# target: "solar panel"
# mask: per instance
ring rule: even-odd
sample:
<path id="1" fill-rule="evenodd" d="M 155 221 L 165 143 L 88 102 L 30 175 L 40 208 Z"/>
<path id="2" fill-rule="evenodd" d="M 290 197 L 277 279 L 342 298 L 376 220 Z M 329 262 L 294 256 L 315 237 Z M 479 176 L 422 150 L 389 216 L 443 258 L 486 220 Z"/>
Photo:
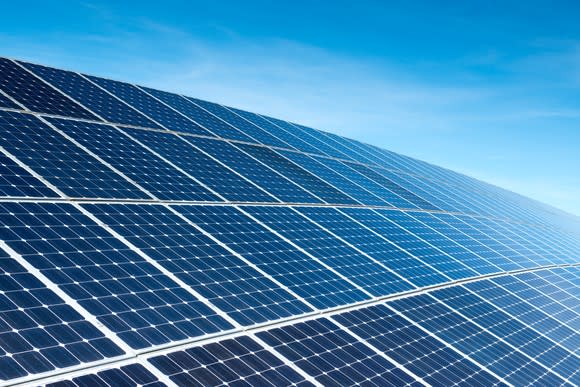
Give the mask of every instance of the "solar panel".
<path id="1" fill-rule="evenodd" d="M 0 57 L 0 385 L 101 386 L 229 385 L 236 386 L 384 385 L 431 386 L 580 385 L 580 220 L 572 215 L 461 174 L 367 144 L 278 119 L 164 91 Z"/>

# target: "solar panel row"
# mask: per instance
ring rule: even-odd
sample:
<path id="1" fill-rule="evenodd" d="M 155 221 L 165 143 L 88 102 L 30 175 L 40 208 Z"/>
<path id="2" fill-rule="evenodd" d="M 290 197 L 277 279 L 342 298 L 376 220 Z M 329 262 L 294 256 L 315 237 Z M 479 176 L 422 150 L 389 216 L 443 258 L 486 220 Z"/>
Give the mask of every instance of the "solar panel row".
<path id="1" fill-rule="evenodd" d="M 319 385 L 472 385 L 579 385 L 579 257 L 578 220 L 531 200 L 435 166 L 311 128 L 191 98 L 110 80 L 0 58 L 0 379 L 14 384 L 33 379 L 59 385 Z"/>

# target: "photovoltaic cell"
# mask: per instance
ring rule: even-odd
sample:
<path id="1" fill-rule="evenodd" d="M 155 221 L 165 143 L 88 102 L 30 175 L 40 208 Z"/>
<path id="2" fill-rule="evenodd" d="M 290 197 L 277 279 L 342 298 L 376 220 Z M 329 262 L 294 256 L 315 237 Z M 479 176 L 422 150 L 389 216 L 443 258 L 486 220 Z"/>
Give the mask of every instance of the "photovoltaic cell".
<path id="1" fill-rule="evenodd" d="M 47 118 L 49 122 L 81 144 L 159 199 L 166 200 L 223 201 L 210 192 L 195 181 L 132 140 L 114 127 L 106 125 L 52 118 Z"/>
<path id="2" fill-rule="evenodd" d="M 116 387 L 120 386 L 127 387 L 162 387 L 167 385 L 159 381 L 156 376 L 139 363 L 135 363 L 115 368 L 109 368 L 95 373 L 82 375 L 71 379 L 64 379 L 60 381 L 54 382 L 46 385 L 46 387 L 83 387 L 87 386 L 110 387 Z"/>
<path id="3" fill-rule="evenodd" d="M 411 289 L 409 285 L 393 274 L 384 266 L 369 258 L 298 213 L 289 208 L 275 207 L 250 207 L 245 209 L 252 215 L 303 249 L 375 296 L 381 296 Z M 334 219 L 342 216 L 333 209 L 306 207 L 300 207 L 300 212 L 316 222 L 321 221 L 323 227 Z"/>
<path id="4" fill-rule="evenodd" d="M 526 324 L 571 351 L 576 352 L 580 346 L 580 334 L 564 324 L 558 321 L 551 316 L 532 305 L 528 300 L 522 298 L 490 280 L 483 280 L 467 284 L 466 283 L 465 287 L 502 310 Z"/>
<path id="5" fill-rule="evenodd" d="M 301 125 L 294 123 L 288 123 L 288 128 L 293 129 L 292 132 L 296 134 L 314 146 L 325 154 L 332 157 L 345 160 L 351 160 L 351 157 L 341 152 L 331 145 L 331 141 L 323 135 L 320 131 Z"/>
<path id="6" fill-rule="evenodd" d="M 123 130 L 170 162 L 176 165 L 188 174 L 227 199 L 231 201 L 272 202 L 277 201 L 265 192 L 200 152 L 181 138 L 170 133 L 166 133 L 124 128 Z"/>
<path id="7" fill-rule="evenodd" d="M 1 153 L 0 154 L 0 196 L 7 197 L 44 197 L 48 198 L 53 197 L 57 197 L 58 195 L 36 178 L 10 158 Z"/>
<path id="8" fill-rule="evenodd" d="M 335 188 L 295 164 L 287 159 L 281 156 L 269 148 L 244 144 L 238 144 L 236 146 L 284 176 L 296 183 L 327 203 L 356 204 L 356 201 L 342 193 Z"/>
<path id="9" fill-rule="evenodd" d="M 282 139 L 293 146 L 295 148 L 303 152 L 319 155 L 328 155 L 313 145 L 306 139 L 302 139 L 294 126 L 285 121 L 263 115 L 258 115 L 264 120 L 271 124 L 273 126 L 260 125 L 264 128 L 270 129 L 271 133 Z"/>
<path id="10" fill-rule="evenodd" d="M 459 314 L 429 295 L 421 295 L 407 298 L 390 302 L 391 306 L 441 339 L 480 364 L 484 364 L 490 371 L 512 384 L 517 385 L 528 385 L 532 384 L 545 385 L 560 385 L 565 383 L 563 379 L 551 372 L 543 366 L 494 336 L 490 333 Z"/>
<path id="11" fill-rule="evenodd" d="M 336 188 L 342 192 L 353 198 L 361 204 L 374 205 L 387 205 L 389 204 L 377 196 L 366 190 L 362 187 L 354 183 L 332 169 L 325 166 L 317 161 L 312 157 L 299 153 L 287 151 L 278 151 L 281 155 L 328 183 L 333 185 Z"/>
<path id="12" fill-rule="evenodd" d="M 132 106 L 142 113 L 159 123 L 166 129 L 196 134 L 208 135 L 207 131 L 194 122 L 183 116 L 136 87 L 129 84 L 97 77 L 89 76 L 90 80 Z M 159 128 L 159 125 L 154 126 Z"/>
<path id="13" fill-rule="evenodd" d="M 32 111 L 57 115 L 96 120 L 99 120 L 94 115 L 61 93 L 34 76 L 9 59 L 4 58 L 0 58 L 0 89 L 14 99 Z"/>
<path id="14" fill-rule="evenodd" d="M 319 263 L 233 207 L 219 206 L 180 206 L 175 208 L 193 222 L 264 271 L 319 309 L 323 309 L 364 300 L 368 298 L 365 294 Z"/>
<path id="15" fill-rule="evenodd" d="M 207 111 L 202 105 L 203 101 L 189 97 L 183 97 L 188 101 L 191 106 L 187 106 L 187 109 L 192 118 L 196 120 L 198 123 L 207 128 L 211 128 L 211 131 L 219 137 L 225 139 L 236 140 L 253 143 L 257 143 L 257 141 L 245 133 L 241 131 Z"/>
<path id="16" fill-rule="evenodd" d="M 52 68 L 38 65 L 21 62 L 21 64 L 41 78 L 73 98 L 84 106 L 105 119 L 109 122 L 138 126 L 161 129 L 161 127 L 131 107 L 112 96 L 77 73 Z"/>
<path id="17" fill-rule="evenodd" d="M 519 276 L 502 276 L 491 280 L 512 293 L 524 299 L 529 303 L 553 317 L 555 319 L 577 331 L 580 330 L 580 315 L 573 310 L 562 304 L 556 299 L 543 293 L 541 288 L 537 290 L 532 284 L 528 283 L 527 278 Z"/>
<path id="18" fill-rule="evenodd" d="M 37 374 L 122 355 L 123 351 L 119 348 L 93 325 L 42 283 L 35 276 L 0 249 L 0 379 L 5 381 Z M 0 238 L 5 239 L 7 233 L 6 229 L 0 228 Z"/>
<path id="19" fill-rule="evenodd" d="M 360 385 L 379 386 L 383 385 L 412 386 L 422 385 L 399 368 L 394 365 L 373 350 L 338 327 L 328 319 L 322 318 L 258 333 L 257 336 L 322 384 L 326 386 L 349 386 Z"/>
<path id="20" fill-rule="evenodd" d="M 221 386 L 225 385 L 238 387 L 263 386 L 313 386 L 302 375 L 284 363 L 277 357 L 248 336 L 243 336 L 171 353 L 166 355 L 150 358 L 149 362 L 170 378 L 177 386 Z"/>
<path id="21" fill-rule="evenodd" d="M 267 166 L 259 162 L 245 153 L 241 151 L 233 145 L 224 141 L 189 137 L 187 141 L 221 162 L 231 169 L 250 180 L 283 202 L 296 203 L 321 203 L 321 200 L 315 197 L 285 177 L 275 172 Z"/>
<path id="22" fill-rule="evenodd" d="M 523 323 L 511 317 L 503 311 L 480 297 L 460 286 L 434 291 L 433 296 L 472 321 L 503 340 L 547 369 L 566 379 L 572 378 L 576 385 L 580 380 L 574 377 L 580 363 L 580 358 Z"/>
<path id="23" fill-rule="evenodd" d="M 415 237 L 410 236 L 405 231 L 402 235 L 400 229 L 380 214 L 370 209 L 352 208 L 354 209 L 344 208 L 339 210 L 351 217 L 356 221 L 366 226 L 390 242 L 395 242 L 396 249 L 391 249 L 397 251 L 397 249 L 404 252 L 401 254 L 394 254 L 393 259 L 392 268 L 411 280 L 419 286 L 426 286 L 449 281 L 450 279 L 447 275 L 441 272 L 427 261 L 424 256 L 416 255 L 415 251 L 406 249 L 405 243 L 399 246 L 399 242 L 404 242 L 408 243 L 416 249 L 425 246 Z M 385 260 L 390 259 L 385 256 Z"/>
<path id="24" fill-rule="evenodd" d="M 334 319 L 344 326 L 407 369 L 422 378 L 428 384 L 436 386 L 475 386 L 504 385 L 497 378 L 445 344 L 430 335 L 382 305 L 357 310 L 333 316 Z"/>
<path id="25" fill-rule="evenodd" d="M 10 98 L 7 97 L 0 92 L 0 107 L 14 109 L 21 109 L 21 107 L 10 99 Z"/>
<path id="26" fill-rule="evenodd" d="M 97 204 L 84 207 L 142 251 L 152 258 L 223 311 L 227 313 L 242 325 L 249 325 L 310 312 L 310 308 L 255 269 L 163 206 L 153 205 L 127 205 Z"/>
<path id="27" fill-rule="evenodd" d="M 196 99 L 194 102 L 201 107 L 216 116 L 220 118 L 243 133 L 245 133 L 253 139 L 262 144 L 276 146 L 286 148 L 289 146 L 288 145 L 252 123 L 244 119 L 233 112 L 229 108 L 213 103 Z"/>
<path id="28" fill-rule="evenodd" d="M 420 242 L 411 237 L 413 246 L 421 249 L 421 253 L 414 254 L 421 257 L 431 256 L 434 257 L 444 255 L 436 260 L 445 266 L 439 269 L 455 279 L 478 276 L 479 273 L 471 269 L 471 260 L 479 262 L 479 258 L 472 253 L 458 246 L 448 239 L 445 238 L 422 222 L 412 216 L 418 213 L 411 212 L 393 211 L 384 211 L 380 214 L 390 220 L 401 228 L 420 239 Z M 429 258 L 424 259 L 430 263 Z M 433 266 L 438 267 L 434 261 Z"/>
<path id="29" fill-rule="evenodd" d="M 71 205 L 67 204 L 33 203 L 0 203 L 0 212 L 2 239 L 13 249 L 90 313 L 133 348 L 143 348 L 186 339 L 231 328 L 230 324 L 139 255 L 131 250 Z"/>
<path id="30" fill-rule="evenodd" d="M 142 199 L 149 198 L 146 194 L 120 176 L 93 157 L 32 115 L 14 112 L 0 111 L 0 145 L 23 162 L 64 193 L 72 197 Z"/>

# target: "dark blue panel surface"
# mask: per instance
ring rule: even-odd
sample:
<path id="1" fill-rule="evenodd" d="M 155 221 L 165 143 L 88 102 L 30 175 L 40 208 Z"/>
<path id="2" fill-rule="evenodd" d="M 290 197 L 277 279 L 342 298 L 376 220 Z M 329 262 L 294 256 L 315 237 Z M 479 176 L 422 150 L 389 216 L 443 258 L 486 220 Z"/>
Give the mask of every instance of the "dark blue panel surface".
<path id="1" fill-rule="evenodd" d="M 112 126 L 60 119 L 47 119 L 54 125 L 70 136 L 159 199 L 164 200 L 223 201 L 199 184 L 134 141 Z"/>
<path id="2" fill-rule="evenodd" d="M 574 383 L 580 382 L 580 378 L 574 378 L 574 374 L 578 371 L 580 364 L 580 358 L 547 337 L 519 321 L 485 300 L 461 286 L 434 291 L 432 295 L 453 309 L 488 331 L 494 334 L 529 358 L 544 366 L 548 369 L 567 379 L 571 378 Z"/>
<path id="3" fill-rule="evenodd" d="M 445 344 L 398 315 L 383 305 L 378 305 L 373 307 L 357 310 L 333 316 L 334 319 L 360 337 L 431 385 L 442 386 L 460 385 L 467 386 L 477 386 L 504 385 L 497 378 Z"/>
<path id="4" fill-rule="evenodd" d="M 314 146 L 326 155 L 336 158 L 346 160 L 352 160 L 352 158 L 334 147 L 333 141 L 330 140 L 319 131 L 305 126 L 294 123 L 288 123 L 290 129 L 294 128 L 293 129 L 292 133 L 294 133 L 306 141 Z"/>
<path id="5" fill-rule="evenodd" d="M 343 305 L 367 299 L 366 295 L 312 258 L 308 256 L 233 207 L 219 206 L 181 206 L 175 208 L 186 216 L 192 221 L 263 270 L 316 307 L 322 309 Z"/>
<path id="6" fill-rule="evenodd" d="M 122 355 L 123 351 L 94 326 L 41 282 L 32 274 L 0 249 L 0 380 L 9 380 L 69 367 L 84 363 Z M 0 238 L 6 239 L 7 230 L 3 228 L 0 231 Z"/>
<path id="7" fill-rule="evenodd" d="M 240 337 L 172 353 L 162 356 L 152 357 L 148 361 L 179 386 L 222 386 L 226 385 L 239 387 L 262 386 L 297 386 L 304 387 L 312 385 L 293 369 L 288 366 L 274 355 L 248 336 Z"/>
<path id="8" fill-rule="evenodd" d="M 286 148 L 288 147 L 288 145 L 251 122 L 246 120 L 229 109 L 218 104 L 213 103 L 196 99 L 197 100 L 192 99 L 196 104 L 229 124 L 253 139 L 253 142 L 258 142 L 262 144 Z"/>
<path id="9" fill-rule="evenodd" d="M 9 59 L 0 58 L 0 89 L 30 110 L 32 111 L 64 116 L 97 120 L 99 119 L 72 100 L 34 76 Z"/>
<path id="10" fill-rule="evenodd" d="M 446 275 L 430 265 L 423 259 L 406 250 L 405 247 L 394 243 L 393 247 L 386 247 L 380 242 L 380 248 L 376 248 L 371 244 L 363 247 L 374 254 L 381 254 L 382 259 L 385 263 L 389 263 L 391 268 L 410 280 L 418 286 L 427 286 L 451 280 Z M 351 217 L 356 221 L 364 225 L 392 243 L 396 241 L 399 229 L 386 219 L 371 209 L 357 208 L 342 208 L 339 210 Z"/>
<path id="11" fill-rule="evenodd" d="M 45 186 L 42 182 L 33 176 L 13 160 L 1 153 L 0 154 L 0 196 L 25 197 L 57 197 L 58 195 L 49 188 Z"/>
<path id="12" fill-rule="evenodd" d="M 139 255 L 128 248 L 70 204 L 1 203 L 0 210 L 1 239 L 66 293 L 133 348 L 142 348 L 181 340 L 228 329 L 230 325 L 213 311 Z"/>
<path id="13" fill-rule="evenodd" d="M 22 109 L 19 105 L 12 101 L 12 100 L 1 93 L 0 94 L 0 107 L 14 109 Z"/>
<path id="14" fill-rule="evenodd" d="M 381 296 L 406 290 L 410 290 L 411 286 L 392 273 L 384 266 L 356 250 L 290 208 L 279 207 L 248 207 L 244 209 L 253 216 L 299 246 L 301 248 L 356 284 L 375 296 Z M 342 217 L 335 209 L 304 207 L 299 210 L 316 221 L 320 220 L 324 223 L 331 222 L 330 218 L 333 216 Z"/>
<path id="15" fill-rule="evenodd" d="M 512 316 L 514 316 L 522 322 L 571 351 L 576 351 L 580 346 L 580 334 L 548 314 L 532 305 L 528 300 L 522 298 L 496 283 L 492 280 L 483 280 L 467 284 L 466 283 L 465 287 Z"/>
<path id="16" fill-rule="evenodd" d="M 349 162 L 343 162 L 347 165 L 361 174 L 377 183 L 392 193 L 386 200 L 398 208 L 417 208 L 429 210 L 440 210 L 423 198 L 416 195 L 407 190 L 366 166 Z"/>
<path id="17" fill-rule="evenodd" d="M 278 151 L 281 155 L 318 177 L 339 190 L 353 198 L 362 204 L 371 205 L 387 206 L 389 204 L 377 196 L 351 181 L 329 168 L 325 166 L 312 157 L 299 153 L 287 151 Z"/>
<path id="18" fill-rule="evenodd" d="M 256 146 L 243 144 L 239 144 L 238 147 L 270 167 L 288 178 L 327 203 L 356 204 L 355 200 L 339 191 L 331 185 L 313 175 L 277 153 L 270 149 L 265 147 Z"/>
<path id="19" fill-rule="evenodd" d="M 322 384 L 326 386 L 383 385 L 402 385 L 417 386 L 421 385 L 403 371 L 327 319 L 323 318 L 306 322 L 258 333 L 257 336 L 263 340 Z"/>
<path id="20" fill-rule="evenodd" d="M 91 373 L 76 377 L 48 384 L 46 387 L 137 387 L 161 387 L 167 385 L 159 381 L 156 376 L 139 363 L 135 363 L 115 368 L 109 368 L 95 373 Z"/>
<path id="21" fill-rule="evenodd" d="M 310 308 L 245 262 L 231 253 L 165 207 L 154 205 L 116 205 L 100 204 L 98 205 L 84 205 L 88 210 L 138 248 L 163 266 L 241 324 L 249 325 L 305 313 L 312 310 Z"/>
<path id="22" fill-rule="evenodd" d="M 309 143 L 307 139 L 302 139 L 299 133 L 294 126 L 285 121 L 263 115 L 258 115 L 270 125 L 265 124 L 262 120 L 260 126 L 268 130 L 279 138 L 290 144 L 295 148 L 303 152 L 319 155 L 319 154 L 326 155 L 324 152 Z M 243 116 L 247 118 L 247 115 Z"/>
<path id="23" fill-rule="evenodd" d="M 257 143 L 257 141 L 245 133 L 229 124 L 203 108 L 204 101 L 189 97 L 184 97 L 189 105 L 184 106 L 187 110 L 189 116 L 197 122 L 209 130 L 220 138 L 243 141 L 253 143 Z"/>
<path id="24" fill-rule="evenodd" d="M 283 202 L 294 203 L 321 203 L 321 200 L 315 197 L 285 177 L 275 172 L 267 166 L 259 162 L 229 143 L 224 141 L 191 137 L 186 140 L 212 157 L 251 181 Z"/>
<path id="25" fill-rule="evenodd" d="M 413 229 L 421 227 L 419 223 L 414 221 L 402 211 L 376 210 L 376 212 L 392 223 L 390 226 L 386 223 L 381 224 L 385 227 L 382 231 L 387 238 L 413 255 L 454 280 L 459 279 L 476 276 L 478 274 L 470 269 L 458 260 L 432 245 L 427 242 L 419 235 L 414 234 Z"/>
<path id="26" fill-rule="evenodd" d="M 531 359 L 516 349 L 466 318 L 456 313 L 450 308 L 428 295 L 421 295 L 390 302 L 389 305 L 401 312 L 410 319 L 417 323 L 472 359 L 485 366 L 492 372 L 515 385 L 528 385 L 532 384 L 545 385 L 564 385 L 564 380 L 537 362 Z"/>
<path id="27" fill-rule="evenodd" d="M 273 202 L 277 200 L 265 192 L 197 150 L 181 138 L 172 134 L 125 128 L 123 130 L 164 158 L 176 165 L 188 174 L 196 179 L 228 200 L 233 201 L 268 202 Z"/>
<path id="28" fill-rule="evenodd" d="M 134 109 L 114 97 L 78 74 L 72 72 L 26 63 L 21 63 L 26 67 L 40 77 L 79 102 L 89 109 L 109 122 L 160 129 L 161 127 Z"/>
<path id="29" fill-rule="evenodd" d="M 145 193 L 77 146 L 32 115 L 20 113 L 0 111 L 0 145 L 27 165 L 67 195 L 75 197 L 141 199 L 150 198 Z"/>
<path id="30" fill-rule="evenodd" d="M 209 133 L 199 125 L 146 93 L 135 86 L 130 84 L 91 76 L 89 76 L 90 80 L 94 82 L 119 98 L 167 129 L 182 132 L 204 135 L 209 135 Z"/>

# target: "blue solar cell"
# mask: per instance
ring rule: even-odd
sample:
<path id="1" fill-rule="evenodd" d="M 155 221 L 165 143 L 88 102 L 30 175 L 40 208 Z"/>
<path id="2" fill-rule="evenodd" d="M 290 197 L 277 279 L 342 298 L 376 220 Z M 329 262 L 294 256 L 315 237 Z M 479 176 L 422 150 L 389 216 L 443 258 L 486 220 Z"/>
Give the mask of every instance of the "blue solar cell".
<path id="1" fill-rule="evenodd" d="M 29 375 L 53 371 L 87 362 L 96 361 L 122 355 L 123 351 L 94 326 L 41 282 L 23 266 L 0 250 L 0 380 L 8 380 L 25 377 Z M 0 237 L 5 240 L 6 232 L 0 228 Z"/>
<path id="2" fill-rule="evenodd" d="M 245 207 L 244 209 L 253 216 L 299 246 L 301 248 L 356 284 L 375 296 L 383 296 L 412 288 L 399 277 L 393 274 L 384 266 L 356 250 L 290 208 L 276 206 L 278 207 Z M 321 221 L 324 225 L 333 222 L 333 218 L 342 218 L 341 214 L 332 209 L 307 207 L 302 207 L 299 211 L 315 221 Z"/>
<path id="3" fill-rule="evenodd" d="M 295 203 L 321 203 L 321 200 L 314 196 L 283 176 L 275 172 L 267 166 L 257 161 L 226 141 L 189 137 L 187 141 L 246 178 L 274 196 L 282 202 Z"/>
<path id="4" fill-rule="evenodd" d="M 258 126 L 234 113 L 231 108 L 227 108 L 218 104 L 195 99 L 194 102 L 201 107 L 229 124 L 250 137 L 254 140 L 256 140 L 251 142 L 258 142 L 265 145 L 278 146 L 276 147 L 288 148 L 288 145 L 284 142 L 280 140 Z"/>
<path id="5" fill-rule="evenodd" d="M 560 304 L 565 306 L 569 309 L 572 310 L 580 316 L 580 300 L 576 294 L 571 293 L 560 287 L 552 277 L 553 277 L 550 272 L 546 270 L 544 270 L 531 273 L 522 273 L 516 277 L 540 292 L 543 294 L 555 300 Z"/>
<path id="6" fill-rule="evenodd" d="M 353 198 L 361 204 L 385 206 L 389 204 L 364 188 L 349 180 L 330 168 L 325 166 L 312 157 L 299 153 L 287 151 L 278 151 L 281 155 L 328 183 L 347 195 Z"/>
<path id="7" fill-rule="evenodd" d="M 288 123 L 289 129 L 293 129 L 291 133 L 294 133 L 309 143 L 313 145 L 322 152 L 326 155 L 336 158 L 344 160 L 352 160 L 352 158 L 334 147 L 331 141 L 323 134 L 319 131 L 305 126 L 294 123 Z"/>
<path id="8" fill-rule="evenodd" d="M 30 167 L 48 181 L 67 195 L 75 197 L 102 198 L 123 198 L 140 199 L 149 198 L 146 194 L 120 176 L 93 157 L 32 115 L 20 113 L 0 111 L 0 144 L 8 151 Z"/>
<path id="9" fill-rule="evenodd" d="M 219 206 L 181 206 L 175 208 L 203 229 L 270 275 L 317 308 L 323 309 L 364 300 L 368 297 L 363 293 L 315 260 L 305 254 L 233 207 Z"/>
<path id="10" fill-rule="evenodd" d="M 125 387 L 161 387 L 167 385 L 159 381 L 156 376 L 149 371 L 141 364 L 136 363 L 118 367 L 105 369 L 98 372 L 83 375 L 69 379 L 65 379 L 45 385 L 48 387 L 87 387 L 85 386 L 114 387 L 122 386 Z"/>
<path id="11" fill-rule="evenodd" d="M 57 197 L 58 195 L 36 178 L 10 158 L 1 153 L 0 154 L 0 196 L 23 197 Z"/>
<path id="12" fill-rule="evenodd" d="M 253 143 L 257 143 L 257 141 L 245 133 L 241 131 L 207 111 L 202 105 L 207 102 L 189 97 L 184 97 L 188 104 L 189 105 L 182 106 L 188 111 L 187 115 L 204 127 L 209 129 L 216 135 L 221 138 L 248 142 Z"/>
<path id="13" fill-rule="evenodd" d="M 398 241 L 404 242 L 407 240 L 410 246 L 414 248 L 421 248 L 425 245 L 415 238 L 410 236 L 387 219 L 371 209 L 357 208 L 342 208 L 341 211 L 356 221 L 364 225 L 392 243 L 396 248 L 387 249 L 388 253 L 394 252 L 392 266 L 392 268 L 410 280 L 418 286 L 426 286 L 449 281 L 450 278 L 428 262 L 430 257 L 423 257 L 417 256 L 413 250 L 407 250 L 405 243 L 399 245 Z M 388 256 L 384 258 L 387 263 Z M 403 253 L 398 253 L 399 249 Z"/>
<path id="14" fill-rule="evenodd" d="M 101 117 L 109 122 L 153 128 L 161 129 L 161 127 L 131 107 L 112 96 L 77 73 L 52 68 L 28 63 L 20 63 L 40 77 L 68 95 Z"/>
<path id="15" fill-rule="evenodd" d="M 548 314 L 555 319 L 577 331 L 580 331 L 580 317 L 578 313 L 566 306 L 562 304 L 556 299 L 549 294 L 545 294 L 541 286 L 536 290 L 536 286 L 541 285 L 536 282 L 534 277 L 522 276 L 505 276 L 492 279 L 492 281 L 519 297 L 524 299 L 529 303 Z"/>
<path id="16" fill-rule="evenodd" d="M 576 351 L 580 346 L 580 334 L 572 329 L 536 307 L 531 303 L 490 280 L 483 280 L 467 284 L 466 283 L 465 287 L 512 316 L 514 316 L 519 320 L 571 351 Z"/>
<path id="17" fill-rule="evenodd" d="M 11 60 L 4 58 L 0 58 L 0 89 L 14 99 L 23 105 L 28 109 L 33 111 L 57 115 L 97 120 L 98 118 L 69 98 L 45 83 L 28 72 Z"/>
<path id="18" fill-rule="evenodd" d="M 343 163 L 347 165 L 361 174 L 379 184 L 392 193 L 386 200 L 396 207 L 403 208 L 417 208 L 429 210 L 439 210 L 439 209 L 424 199 L 416 195 L 396 184 L 384 176 L 363 165 L 347 162 Z"/>
<path id="19" fill-rule="evenodd" d="M 450 288 L 440 290 L 430 293 L 436 298 L 489 332 L 494 334 L 531 359 L 566 379 L 571 378 L 578 370 L 580 363 L 580 358 L 536 331 L 527 326 L 478 296 L 459 286 Z M 578 382 L 580 379 L 576 378 L 573 382 Z"/>
<path id="20" fill-rule="evenodd" d="M 231 328 L 230 324 L 139 255 L 128 248 L 70 204 L 0 203 L 0 238 L 72 298 L 133 348 L 143 348 L 199 336 Z"/>
<path id="21" fill-rule="evenodd" d="M 422 258 L 427 262 L 445 273 L 450 277 L 454 279 L 458 279 L 477 276 L 479 273 L 471 269 L 470 260 L 475 260 L 479 261 L 478 257 L 470 252 L 463 249 L 430 228 L 428 226 L 412 217 L 415 213 L 411 212 L 391 211 L 379 211 L 380 214 L 401 228 L 395 231 L 389 235 L 407 251 L 412 251 L 414 255 Z M 400 235 L 396 238 L 395 234 Z"/>
<path id="22" fill-rule="evenodd" d="M 170 162 L 176 165 L 186 173 L 199 181 L 228 200 L 233 201 L 266 202 L 273 202 L 277 200 L 230 170 L 203 154 L 181 138 L 170 133 L 166 133 L 124 128 L 123 130 Z"/>
<path id="23" fill-rule="evenodd" d="M 369 308 L 361 309 L 333 316 L 334 319 L 360 337 L 419 377 L 430 385 L 446 386 L 457 385 L 471 386 L 504 385 L 497 378 L 445 344 L 398 315 L 383 305 L 378 305 Z"/>
<path id="24" fill-rule="evenodd" d="M 260 122 L 260 126 L 268 130 L 275 135 L 291 145 L 298 150 L 308 153 L 319 155 L 327 155 L 319 149 L 308 142 L 308 140 L 300 137 L 294 126 L 285 121 L 263 115 L 256 115 L 261 118 Z M 248 114 L 253 114 L 254 113 L 249 113 L 243 116 L 247 118 Z M 252 119 L 257 120 L 254 116 Z"/>
<path id="25" fill-rule="evenodd" d="M 258 333 L 257 336 L 322 384 L 327 386 L 382 385 L 400 385 L 417 386 L 422 385 L 402 370 L 361 342 L 356 339 L 327 319 L 323 318 Z"/>
<path id="26" fill-rule="evenodd" d="M 4 95 L 0 92 L 0 107 L 14 109 L 22 109 L 19 105 L 14 102 L 9 98 Z"/>
<path id="27" fill-rule="evenodd" d="M 167 129 L 182 132 L 204 135 L 209 135 L 208 132 L 196 123 L 172 109 L 133 85 L 129 84 L 97 77 L 89 76 L 90 80 L 97 84 L 142 113 Z M 154 129 L 160 126 L 155 124 Z"/>
<path id="28" fill-rule="evenodd" d="M 563 379 L 529 357 L 456 312 L 429 295 L 421 295 L 407 298 L 390 302 L 388 304 L 415 322 L 470 358 L 486 366 L 489 370 L 509 383 L 516 385 L 561 385 L 565 383 Z"/>
<path id="29" fill-rule="evenodd" d="M 269 148 L 251 145 L 241 144 L 236 146 L 252 156 L 288 178 L 315 195 L 327 203 L 354 204 L 358 203 L 354 199 L 350 198 L 322 180 L 311 174 L 304 169 L 291 162 L 287 159 L 281 156 Z"/>
<path id="30" fill-rule="evenodd" d="M 97 204 L 84 207 L 142 251 L 173 273 L 180 279 L 241 324 L 249 325 L 305 313 L 311 309 L 240 258 L 231 253 L 165 207 L 154 205 L 121 205 Z"/>
<path id="31" fill-rule="evenodd" d="M 235 338 L 171 353 L 167 355 L 149 358 L 149 362 L 166 375 L 179 386 L 221 386 L 225 385 L 238 387 L 263 386 L 313 386 L 305 378 L 255 341 L 247 336 Z"/>
<path id="32" fill-rule="evenodd" d="M 77 141 L 159 199 L 166 200 L 223 201 L 195 181 L 181 172 L 126 136 L 114 127 L 106 125 L 60 119 L 49 118 L 47 120 Z"/>

